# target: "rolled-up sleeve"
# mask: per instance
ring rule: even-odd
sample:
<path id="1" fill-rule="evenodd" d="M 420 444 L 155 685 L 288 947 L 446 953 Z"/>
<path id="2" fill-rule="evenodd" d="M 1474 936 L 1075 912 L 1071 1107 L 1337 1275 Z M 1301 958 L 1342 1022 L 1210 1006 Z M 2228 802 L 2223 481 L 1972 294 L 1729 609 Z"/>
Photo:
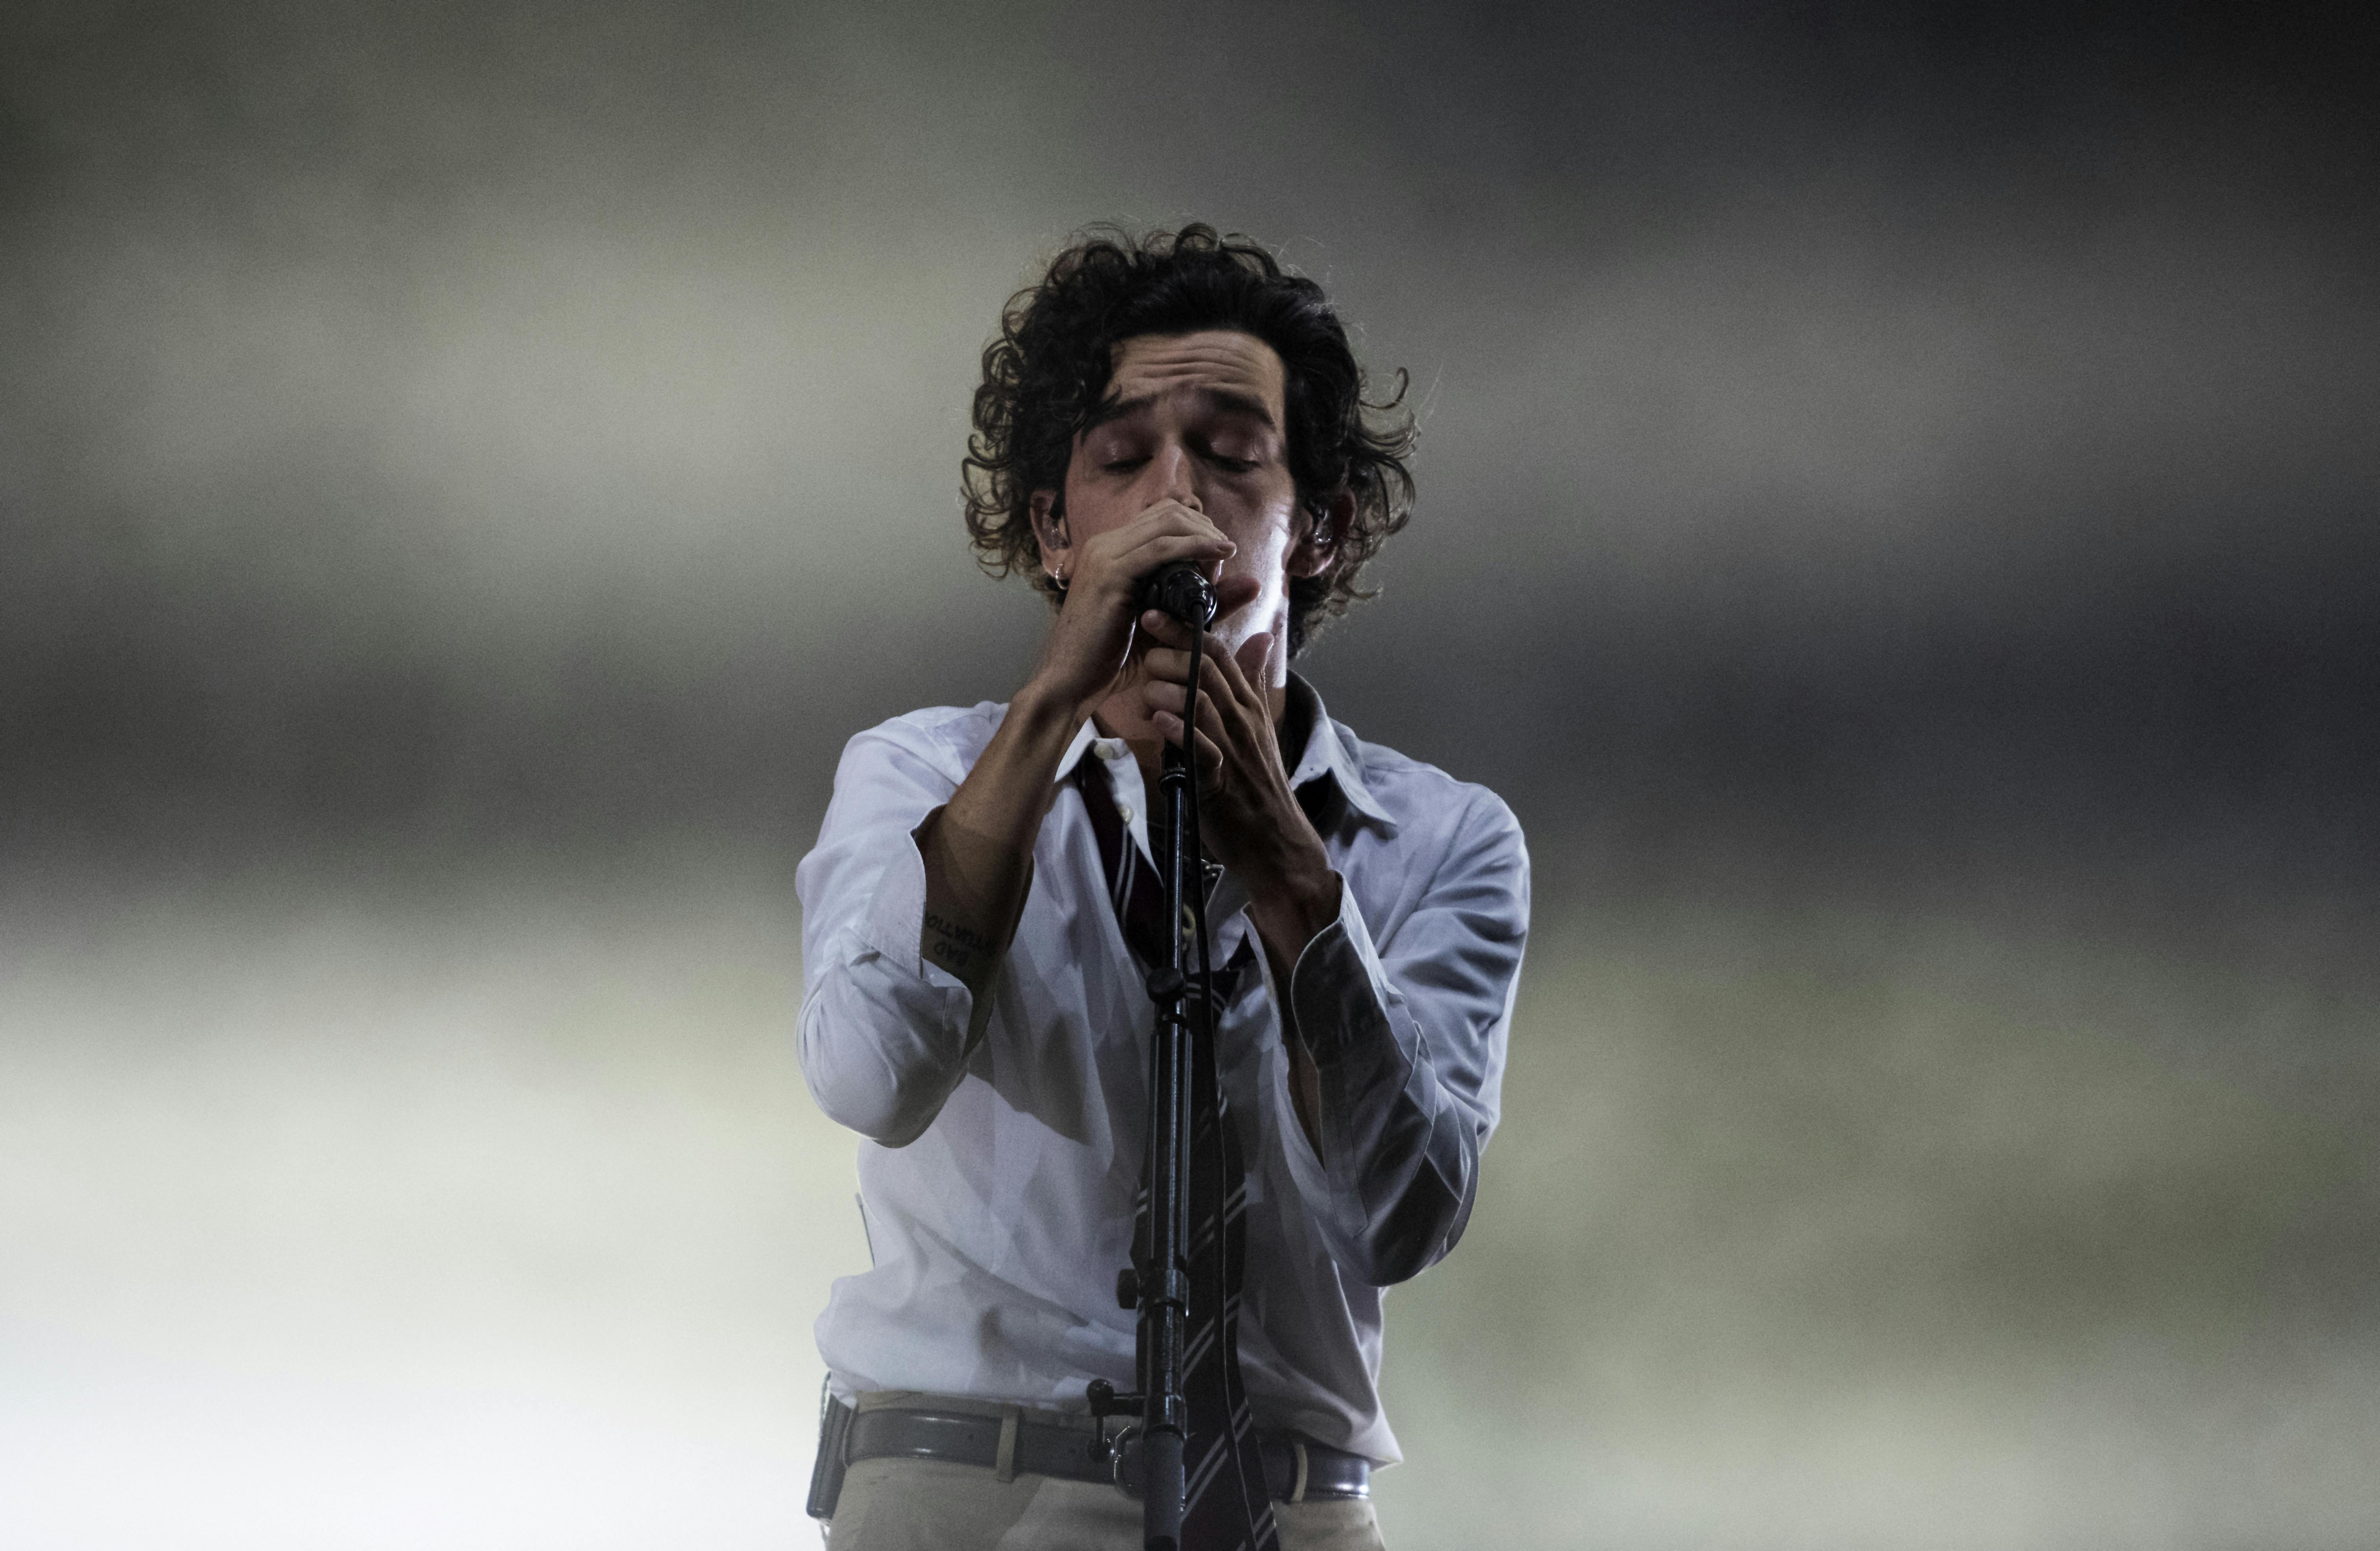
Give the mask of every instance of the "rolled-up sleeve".
<path id="1" fill-rule="evenodd" d="M 1474 788 L 1475 795 L 1416 904 L 1377 944 L 1350 888 L 1342 887 L 1340 916 L 1304 948 L 1292 972 L 1286 1006 L 1319 1075 L 1318 1154 L 1295 1137 L 1290 1146 L 1293 1174 L 1342 1269 L 1376 1287 L 1405 1280 L 1444 1256 L 1461 1237 L 1475 1198 L 1479 1158 L 1497 1121 L 1512 1009 L 1526 936 L 1529 904 L 1529 861 L 1517 821 L 1494 794 Z"/>
<path id="2" fill-rule="evenodd" d="M 904 1146 L 924 1133 L 961 1079 L 987 1012 L 961 981 L 920 955 L 926 889 L 924 863 L 913 833 L 930 812 L 949 801 L 960 779 L 954 760 L 936 744 L 931 730 L 903 720 L 858 735 L 844 749 L 819 844 L 796 869 L 796 889 L 802 904 L 805 994 L 798 1020 L 798 1050 L 806 1081 L 821 1110 L 835 1121 L 887 1146 Z"/>

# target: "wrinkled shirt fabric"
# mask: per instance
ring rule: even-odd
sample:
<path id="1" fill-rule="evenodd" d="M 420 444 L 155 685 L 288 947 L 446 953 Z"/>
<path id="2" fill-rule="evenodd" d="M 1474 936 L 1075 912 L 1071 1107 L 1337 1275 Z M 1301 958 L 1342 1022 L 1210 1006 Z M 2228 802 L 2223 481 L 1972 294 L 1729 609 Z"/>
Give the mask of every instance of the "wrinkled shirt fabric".
<path id="1" fill-rule="evenodd" d="M 1135 1384 L 1135 1314 L 1115 1303 L 1115 1273 L 1128 1262 L 1147 1115 L 1151 1001 L 1112 909 L 1075 768 L 1091 760 L 1145 854 L 1150 791 L 1127 748 L 1085 723 L 1059 764 L 1060 789 L 1037 839 L 1029 894 L 1000 970 L 983 998 L 919 952 L 927 883 L 914 830 L 951 798 L 1000 725 L 1005 705 L 913 712 L 856 736 L 845 748 L 818 846 L 798 866 L 806 984 L 797 1033 L 804 1076 L 824 1113 L 863 1135 L 857 1169 L 872 1269 L 837 1281 L 816 1333 L 837 1395 L 893 1388 L 1075 1408 L 1089 1379 Z M 1246 1271 L 1239 1338 L 1244 1379 L 1259 1426 L 1292 1430 L 1385 1464 L 1400 1458 L 1378 1393 L 1383 1291 L 1451 1251 L 1471 1214 L 1481 1153 L 1493 1131 L 1530 902 L 1528 860 L 1517 821 L 1494 793 L 1358 738 L 1326 714 L 1310 685 L 1292 677 L 1312 729 L 1291 776 L 1342 882 L 1339 917 L 1302 950 L 1283 995 L 1261 950 L 1218 1017 L 1218 1076 L 1247 1163 Z M 1245 888 L 1227 870 L 1208 904 L 1212 963 L 1221 967 L 1254 935 Z M 1313 1054 L 1320 1078 L 1319 1149 L 1310 1144 L 1291 1104 L 1284 1020 Z"/>

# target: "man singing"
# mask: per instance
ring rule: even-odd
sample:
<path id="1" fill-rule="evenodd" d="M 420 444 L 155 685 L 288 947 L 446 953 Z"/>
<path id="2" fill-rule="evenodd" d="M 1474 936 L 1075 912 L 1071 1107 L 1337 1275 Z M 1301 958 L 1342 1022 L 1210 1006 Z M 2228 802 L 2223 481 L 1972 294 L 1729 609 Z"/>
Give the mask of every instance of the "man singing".
<path id="1" fill-rule="evenodd" d="M 1168 950 L 1152 857 L 1166 854 L 1157 776 L 1162 746 L 1189 736 L 1198 787 L 1214 1003 L 1201 1114 L 1229 1166 L 1192 1205 L 1192 1245 L 1236 1296 L 1191 1311 L 1188 1551 L 1378 1547 L 1368 1472 L 1401 1458 L 1378 1395 L 1383 1290 L 1448 1254 L 1466 1226 L 1498 1100 L 1528 911 L 1528 860 L 1515 818 L 1495 794 L 1354 737 L 1288 666 L 1318 627 L 1359 596 L 1359 570 L 1408 515 L 1410 421 L 1383 421 L 1324 294 L 1255 245 L 1195 226 L 1138 239 L 1097 234 L 1066 250 L 1010 307 L 985 357 L 966 469 L 967 525 L 987 568 L 1032 574 L 1056 611 L 1035 668 L 1007 703 L 918 710 L 851 739 L 816 849 L 800 865 L 806 980 L 798 1048 L 816 1102 L 856 1131 L 872 1270 L 838 1281 L 817 1330 L 832 1398 L 811 1501 L 837 1551 L 1140 1546 L 1143 1510 L 1117 1489 L 1086 1384 L 1136 1385 L 1135 1313 L 1119 1305 L 1116 1273 L 1132 1260 L 1149 1104 L 1150 974 Z M 1189 629 L 1135 601 L 1149 573 L 1182 560 L 1204 568 L 1218 596 L 1194 703 Z"/>

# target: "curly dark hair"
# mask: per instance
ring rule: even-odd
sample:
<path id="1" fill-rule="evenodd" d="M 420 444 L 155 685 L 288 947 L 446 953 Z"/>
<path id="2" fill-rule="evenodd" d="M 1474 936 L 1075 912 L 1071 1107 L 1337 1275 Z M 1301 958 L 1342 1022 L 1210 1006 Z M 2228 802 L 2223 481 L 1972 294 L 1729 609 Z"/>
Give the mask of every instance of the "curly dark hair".
<path id="1" fill-rule="evenodd" d="M 1075 438 L 1109 394 L 1115 346 L 1135 336 L 1222 329 L 1244 331 L 1270 346 L 1285 366 L 1286 455 L 1300 505 L 1318 520 L 1342 491 L 1354 495 L 1354 514 L 1337 535 L 1330 564 L 1319 576 L 1290 580 L 1290 652 L 1293 656 L 1322 624 L 1374 592 L 1360 586 L 1361 568 L 1408 519 L 1415 491 L 1406 462 L 1415 437 L 1412 415 L 1401 409 L 1409 378 L 1400 370 L 1395 393 L 1376 404 L 1364 398 L 1366 383 L 1339 317 L 1316 282 L 1285 271 L 1269 251 L 1245 237 L 1196 224 L 1135 238 L 1116 226 L 1090 227 L 1051 261 L 1039 283 L 1017 293 L 1004 310 L 998 336 L 986 348 L 962 482 L 965 519 L 981 567 L 994 577 L 1023 570 L 1056 605 L 1062 594 L 1040 572 L 1029 507 L 1035 491 L 1062 488 Z"/>

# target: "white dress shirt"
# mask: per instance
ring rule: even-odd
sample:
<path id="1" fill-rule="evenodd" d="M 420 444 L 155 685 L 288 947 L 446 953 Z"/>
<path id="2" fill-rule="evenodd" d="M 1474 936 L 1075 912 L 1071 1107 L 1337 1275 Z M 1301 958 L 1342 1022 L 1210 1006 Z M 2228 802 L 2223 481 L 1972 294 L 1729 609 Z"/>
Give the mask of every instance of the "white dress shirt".
<path id="1" fill-rule="evenodd" d="M 1062 785 L 1038 837 L 1029 896 L 990 991 L 981 999 L 920 953 L 926 873 L 913 831 L 956 790 L 1006 713 L 1004 704 L 913 712 L 857 736 L 845 748 L 818 846 L 799 865 L 806 988 L 797 1028 L 804 1075 L 824 1113 L 862 1134 L 858 1171 L 873 1269 L 837 1281 L 816 1332 L 836 1394 L 899 1388 L 1078 1409 L 1089 1379 L 1135 1384 L 1135 1314 L 1115 1303 L 1115 1276 L 1129 1259 L 1148 1101 L 1145 1057 L 1154 1008 L 1113 911 L 1082 794 Z M 1417 1273 L 1453 1248 L 1475 1198 L 1479 1154 L 1496 1126 L 1510 1016 L 1526 933 L 1530 873 L 1520 828 L 1499 797 L 1352 735 L 1294 676 L 1313 729 L 1292 774 L 1342 883 L 1340 916 L 1305 948 L 1292 972 L 1288 1005 L 1320 1072 L 1318 1154 L 1291 1107 L 1280 995 L 1262 952 L 1218 1018 L 1218 1078 L 1242 1138 L 1248 1192 L 1241 1367 L 1257 1420 L 1387 1463 L 1400 1457 L 1378 1395 L 1383 1288 Z M 1148 795 L 1131 752 L 1086 722 L 1059 764 L 1060 782 L 1091 758 L 1144 853 Z M 1253 934 L 1244 887 L 1226 872 L 1208 912 L 1219 968 Z"/>

